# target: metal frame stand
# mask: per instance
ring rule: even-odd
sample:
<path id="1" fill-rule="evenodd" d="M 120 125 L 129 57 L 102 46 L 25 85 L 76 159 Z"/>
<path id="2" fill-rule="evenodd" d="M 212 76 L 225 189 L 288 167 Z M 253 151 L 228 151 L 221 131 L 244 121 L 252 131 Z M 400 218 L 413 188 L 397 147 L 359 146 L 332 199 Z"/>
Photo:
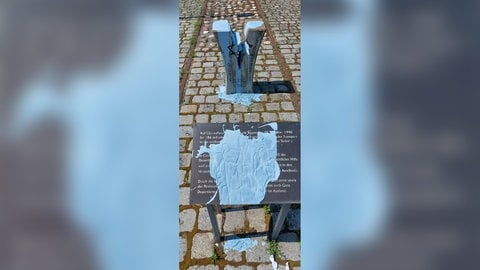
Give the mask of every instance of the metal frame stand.
<path id="1" fill-rule="evenodd" d="M 221 239 L 220 231 L 216 217 L 216 211 L 214 210 L 214 206 L 211 204 L 206 204 L 208 213 L 212 226 L 216 242 L 216 243 L 220 243 Z"/>
<path id="2" fill-rule="evenodd" d="M 291 206 L 291 204 L 282 204 L 279 214 L 274 224 L 274 225 L 271 237 L 272 240 L 276 240 L 278 237 L 289 210 Z M 221 241 L 221 236 L 219 227 L 216 216 L 217 211 L 215 210 L 219 208 L 214 208 L 215 206 L 211 204 L 207 204 L 206 206 L 212 227 L 216 243 L 220 243 Z"/>
<path id="3" fill-rule="evenodd" d="M 276 240 L 284 223 L 286 217 L 290 208 L 291 204 L 282 204 L 281 208 L 273 229 L 271 238 L 272 240 Z"/>

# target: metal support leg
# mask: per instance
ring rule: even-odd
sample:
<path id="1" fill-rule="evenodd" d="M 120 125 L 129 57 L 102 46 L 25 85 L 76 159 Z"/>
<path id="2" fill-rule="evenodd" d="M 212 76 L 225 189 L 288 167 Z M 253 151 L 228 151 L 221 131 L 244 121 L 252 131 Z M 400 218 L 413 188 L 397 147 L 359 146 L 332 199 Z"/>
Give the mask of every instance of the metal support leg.
<path id="1" fill-rule="evenodd" d="M 212 225 L 213 231 L 215 237 L 216 243 L 220 243 L 221 239 L 219 227 L 216 217 L 214 207 L 212 204 L 207 204 L 207 209 L 210 220 Z"/>
<path id="2" fill-rule="evenodd" d="M 291 204 L 282 204 L 281 208 L 273 229 L 272 236 L 272 240 L 276 240 L 277 239 L 284 222 L 290 208 Z"/>

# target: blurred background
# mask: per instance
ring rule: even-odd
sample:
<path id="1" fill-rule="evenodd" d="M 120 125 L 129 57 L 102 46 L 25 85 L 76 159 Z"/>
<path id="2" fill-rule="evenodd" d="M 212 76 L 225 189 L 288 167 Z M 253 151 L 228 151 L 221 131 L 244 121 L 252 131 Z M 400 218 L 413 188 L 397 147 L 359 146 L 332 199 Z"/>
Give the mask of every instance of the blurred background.
<path id="1" fill-rule="evenodd" d="M 178 10 L 176 1 L 138 0 L 14 0 L 0 1 L 0 269 L 13 270 L 97 269 L 120 270 L 178 269 L 178 148 Z M 478 178 L 478 95 L 479 49 L 479 1 L 302 0 L 302 269 L 405 270 L 480 269 Z"/>
<path id="2" fill-rule="evenodd" d="M 411 270 L 476 269 L 480 267 L 479 255 L 478 180 L 478 128 L 479 112 L 477 108 L 479 61 L 478 40 L 479 1 L 434 1 L 360 0 L 314 1 L 302 0 L 302 80 L 303 161 L 302 203 L 302 268 L 307 269 L 353 269 L 358 270 L 407 269 Z"/>
<path id="3" fill-rule="evenodd" d="M 176 192 L 178 157 L 177 142 L 178 66 L 178 36 L 176 4 L 157 1 L 14 0 L 0 2 L 0 82 L 0 269 L 10 270 L 123 269 L 175 269 L 177 265 L 178 196 Z"/>

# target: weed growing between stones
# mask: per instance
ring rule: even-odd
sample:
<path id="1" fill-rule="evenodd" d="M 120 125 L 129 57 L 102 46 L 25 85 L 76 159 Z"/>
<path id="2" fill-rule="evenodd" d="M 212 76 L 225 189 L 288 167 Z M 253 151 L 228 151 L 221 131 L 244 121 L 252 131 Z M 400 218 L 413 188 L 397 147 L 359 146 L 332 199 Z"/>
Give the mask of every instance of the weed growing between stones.
<path id="1" fill-rule="evenodd" d="M 269 215 L 271 212 L 270 206 L 268 205 L 264 205 L 263 208 L 265 212 L 265 215 Z"/>
<path id="2" fill-rule="evenodd" d="M 267 246 L 266 248 L 267 252 L 271 255 L 280 257 L 281 258 L 285 258 L 285 256 L 283 253 L 280 249 L 277 241 L 273 240 L 266 242 Z"/>
<path id="3" fill-rule="evenodd" d="M 183 67 L 181 70 L 180 68 L 179 80 L 181 81 L 182 80 L 184 76 L 184 72 Z"/>
<path id="4" fill-rule="evenodd" d="M 216 265 L 216 263 L 220 258 L 218 254 L 217 253 L 216 249 L 214 248 L 212 252 L 212 254 L 209 258 L 212 264 Z"/>

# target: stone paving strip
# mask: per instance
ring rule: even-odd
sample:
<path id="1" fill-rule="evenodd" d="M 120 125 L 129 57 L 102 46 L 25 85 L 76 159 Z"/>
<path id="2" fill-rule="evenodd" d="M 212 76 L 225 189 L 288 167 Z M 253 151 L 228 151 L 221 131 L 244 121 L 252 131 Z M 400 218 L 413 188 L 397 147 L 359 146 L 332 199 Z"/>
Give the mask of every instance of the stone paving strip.
<path id="1" fill-rule="evenodd" d="M 179 25 L 179 60 L 180 68 L 182 69 L 184 65 L 186 60 L 189 56 L 190 47 L 194 48 L 196 42 L 195 35 L 195 30 L 199 25 L 201 21 L 201 13 L 204 1 L 198 0 L 181 0 L 179 3 L 179 14 L 180 18 Z M 183 71 L 184 74 L 187 71 Z"/>
<path id="2" fill-rule="evenodd" d="M 180 19 L 179 26 L 179 67 L 180 91 L 183 92 L 183 89 L 187 81 L 188 73 L 191 68 L 191 60 L 197 43 L 203 15 L 202 11 L 204 10 L 205 2 L 200 0 L 180 0 L 179 5 L 179 15 Z"/>
<path id="3" fill-rule="evenodd" d="M 259 102 L 255 102 L 249 106 L 231 103 L 218 98 L 217 91 L 225 79 L 225 71 L 222 58 L 211 29 L 213 21 L 224 19 L 228 20 L 234 31 L 241 31 L 248 20 L 268 20 L 271 30 L 267 33 L 262 42 L 255 68 L 255 81 L 267 84 L 274 84 L 288 79 L 284 74 L 284 60 L 288 65 L 289 76 L 293 79 L 293 83 L 299 92 L 299 78 L 295 72 L 299 70 L 299 28 L 299 16 L 295 25 L 295 19 L 299 11 L 287 6 L 284 11 L 293 13 L 285 18 L 288 28 L 282 27 L 282 21 L 274 17 L 274 4 L 267 1 L 247 0 L 206 1 L 194 0 L 180 0 L 180 78 L 185 83 L 180 87 L 179 136 L 179 205 L 179 269 L 219 269 L 272 269 L 266 246 L 260 243 L 267 241 L 266 232 L 272 229 L 272 220 L 278 215 L 279 207 L 272 205 L 271 213 L 267 213 L 261 206 L 248 206 L 228 208 L 216 215 L 222 235 L 254 234 L 258 244 L 251 250 L 240 252 L 223 250 L 222 245 L 215 247 L 211 225 L 205 207 L 189 204 L 193 126 L 197 123 L 233 123 L 246 122 L 299 121 L 298 93 L 272 93 L 262 95 Z M 276 256 L 282 270 L 287 260 L 291 269 L 300 270 L 300 210 L 298 205 L 290 210 L 279 238 L 279 247 L 286 257 L 286 261 Z M 213 263 L 214 250 L 219 258 Z M 279 6 L 288 4 L 277 0 Z M 290 45 L 288 52 L 281 49 L 288 49 L 283 45 Z M 283 58 L 279 59 L 278 51 Z M 292 37 L 288 31 L 292 31 Z"/>
<path id="4" fill-rule="evenodd" d="M 185 63 L 189 56 L 190 48 L 192 47 L 192 43 L 196 40 L 194 38 L 195 26 L 198 20 L 199 19 L 182 19 L 179 24 L 180 32 L 179 55 L 179 63 L 181 71 L 181 77 L 185 76 L 185 70 L 183 70 Z"/>

